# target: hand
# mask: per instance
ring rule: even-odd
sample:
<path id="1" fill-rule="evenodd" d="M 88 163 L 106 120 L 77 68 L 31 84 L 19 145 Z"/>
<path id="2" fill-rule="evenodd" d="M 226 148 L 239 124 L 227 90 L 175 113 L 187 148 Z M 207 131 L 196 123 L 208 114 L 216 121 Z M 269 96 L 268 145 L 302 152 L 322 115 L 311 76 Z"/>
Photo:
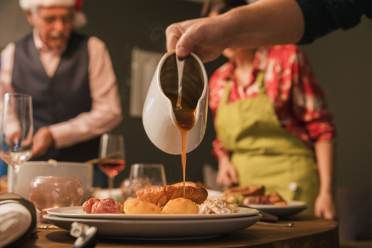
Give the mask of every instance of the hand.
<path id="1" fill-rule="evenodd" d="M 14 131 L 10 133 L 5 135 L 6 144 L 10 147 L 13 147 L 18 141 L 21 138 L 21 134 L 19 130 L 15 130 L 17 131 Z"/>
<path id="2" fill-rule="evenodd" d="M 238 177 L 235 169 L 233 165 L 228 158 L 224 158 L 219 160 L 219 168 L 217 176 L 217 183 L 223 186 L 227 186 L 228 187 L 238 183 Z"/>
<path id="3" fill-rule="evenodd" d="M 167 49 L 169 53 L 175 51 L 178 57 L 185 57 L 192 52 L 196 53 L 200 57 L 203 62 L 207 62 L 217 58 L 228 45 L 228 38 L 231 36 L 225 33 L 231 29 L 224 27 L 226 22 L 223 22 L 222 16 L 215 16 L 217 17 L 202 18 L 176 23 L 169 26 L 166 31 Z"/>
<path id="4" fill-rule="evenodd" d="M 262 0 L 255 3 L 233 9 L 221 15 L 205 18 L 195 19 L 187 21 L 176 23 L 169 26 L 166 31 L 167 48 L 168 52 L 176 51 L 177 57 L 184 57 L 188 55 L 192 52 L 196 53 L 205 63 L 218 57 L 225 48 L 255 48 L 267 45 L 293 43 L 299 41 L 303 34 L 304 30 L 304 19 L 301 9 L 296 1 L 288 0 Z"/>
<path id="5" fill-rule="evenodd" d="M 315 204 L 315 215 L 318 217 L 329 220 L 335 219 L 336 215 L 332 194 L 327 192 L 328 193 L 320 193 L 317 198 Z"/>
<path id="6" fill-rule="evenodd" d="M 46 153 L 46 152 L 50 147 L 54 146 L 54 140 L 52 134 L 49 129 L 50 128 L 44 127 L 38 130 L 34 136 L 33 142 L 32 153 L 32 157 L 35 157 L 40 156 Z"/>

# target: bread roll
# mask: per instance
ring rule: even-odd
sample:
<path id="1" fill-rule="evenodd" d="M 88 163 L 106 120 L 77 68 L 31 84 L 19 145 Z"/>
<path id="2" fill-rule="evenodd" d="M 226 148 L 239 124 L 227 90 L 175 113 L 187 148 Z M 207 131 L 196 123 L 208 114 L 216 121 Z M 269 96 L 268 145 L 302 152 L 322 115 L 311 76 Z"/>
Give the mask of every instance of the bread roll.
<path id="1" fill-rule="evenodd" d="M 127 214 L 157 214 L 161 213 L 161 208 L 158 206 L 150 202 L 145 201 L 135 198 L 130 198 L 124 202 L 124 213 Z"/>
<path id="2" fill-rule="evenodd" d="M 199 212 L 199 208 L 197 204 L 190 200 L 185 198 L 177 198 L 169 201 L 168 202 L 163 208 L 162 211 L 163 214 L 196 214 Z"/>

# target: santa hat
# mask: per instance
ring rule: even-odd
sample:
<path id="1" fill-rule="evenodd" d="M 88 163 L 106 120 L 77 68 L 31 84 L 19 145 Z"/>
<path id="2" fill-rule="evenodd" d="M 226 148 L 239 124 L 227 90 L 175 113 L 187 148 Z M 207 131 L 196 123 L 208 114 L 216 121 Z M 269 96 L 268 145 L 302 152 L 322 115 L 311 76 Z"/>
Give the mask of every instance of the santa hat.
<path id="1" fill-rule="evenodd" d="M 73 6 L 75 10 L 75 12 L 74 27 L 78 28 L 84 26 L 86 23 L 86 18 L 84 14 L 82 11 L 83 0 L 19 0 L 20 5 L 23 10 L 28 11 L 34 9 L 38 7 L 42 7 L 61 6 L 65 6 L 69 7 Z"/>

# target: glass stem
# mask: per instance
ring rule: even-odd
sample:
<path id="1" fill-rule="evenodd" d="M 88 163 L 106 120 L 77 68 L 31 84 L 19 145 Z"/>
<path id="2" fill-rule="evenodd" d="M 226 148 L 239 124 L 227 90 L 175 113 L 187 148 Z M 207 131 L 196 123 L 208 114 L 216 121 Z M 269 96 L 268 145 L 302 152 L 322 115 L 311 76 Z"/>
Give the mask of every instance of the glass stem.
<path id="1" fill-rule="evenodd" d="M 114 184 L 114 177 L 108 177 L 108 183 L 109 193 L 109 197 L 112 197 L 112 191 Z"/>
<path id="2" fill-rule="evenodd" d="M 15 190 L 17 183 L 19 169 L 19 165 L 11 165 L 11 175 L 9 175 L 13 178 L 11 178 L 11 182 L 9 186 L 9 192 L 11 193 L 15 193 Z"/>

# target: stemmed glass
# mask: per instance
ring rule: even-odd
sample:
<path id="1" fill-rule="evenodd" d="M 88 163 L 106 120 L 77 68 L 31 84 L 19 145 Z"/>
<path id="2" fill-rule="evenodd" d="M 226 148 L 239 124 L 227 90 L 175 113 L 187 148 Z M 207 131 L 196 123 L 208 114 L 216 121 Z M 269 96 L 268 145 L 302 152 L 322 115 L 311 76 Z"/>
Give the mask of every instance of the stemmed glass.
<path id="1" fill-rule="evenodd" d="M 130 174 L 129 178 L 131 181 L 138 180 L 146 181 L 147 182 L 151 185 L 157 185 L 161 186 L 166 184 L 166 179 L 164 167 L 162 164 L 133 164 L 130 169 Z"/>
<path id="2" fill-rule="evenodd" d="M 125 165 L 124 139 L 122 135 L 116 134 L 105 134 L 101 136 L 100 143 L 100 147 L 99 158 L 97 162 L 98 167 L 107 175 L 109 184 L 108 183 L 109 189 L 109 194 L 111 197 L 111 191 L 113 187 L 114 183 L 114 178 L 124 169 Z"/>
<path id="3" fill-rule="evenodd" d="M 161 186 L 166 185 L 167 181 L 166 182 L 166 177 L 164 167 L 162 164 L 133 164 L 130 169 L 129 179 L 128 183 L 124 188 L 125 195 L 128 197 L 134 197 L 137 191 L 143 188 L 150 186 Z"/>
<path id="4" fill-rule="evenodd" d="M 32 98 L 28 95 L 16 93 L 5 93 L 3 101 L 3 106 L 0 125 L 0 158 L 13 168 L 10 179 L 11 181 L 9 192 L 14 192 L 17 181 L 17 175 L 21 164 L 30 159 L 32 153 L 33 127 Z"/>

